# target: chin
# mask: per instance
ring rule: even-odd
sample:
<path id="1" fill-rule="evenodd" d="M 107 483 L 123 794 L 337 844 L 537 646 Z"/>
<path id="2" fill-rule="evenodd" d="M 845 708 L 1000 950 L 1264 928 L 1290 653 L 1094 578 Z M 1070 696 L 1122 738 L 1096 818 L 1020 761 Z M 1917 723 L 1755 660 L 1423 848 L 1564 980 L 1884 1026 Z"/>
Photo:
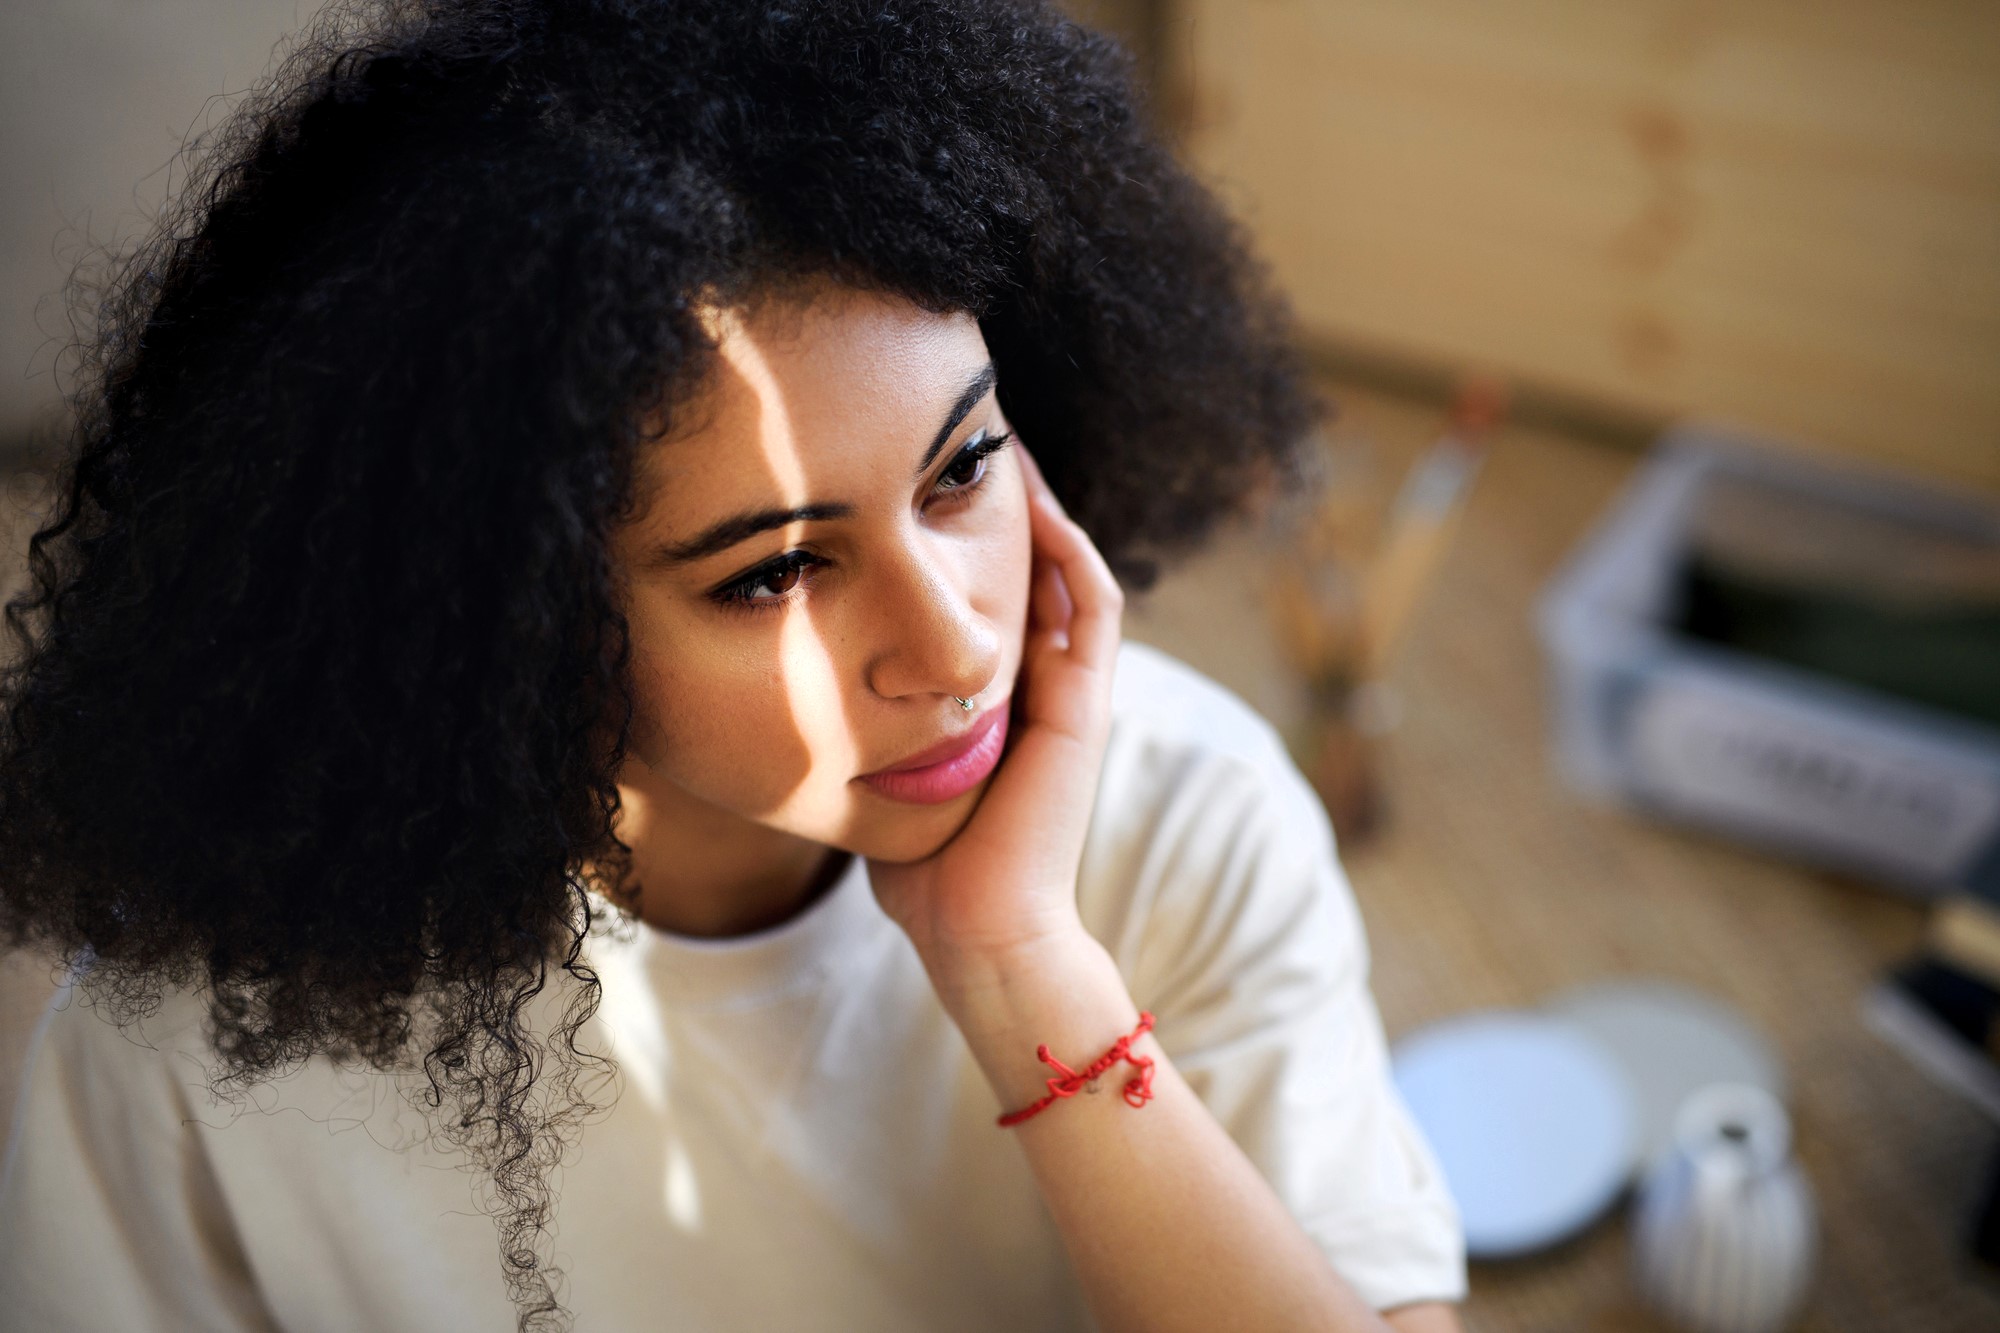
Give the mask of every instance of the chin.
<path id="1" fill-rule="evenodd" d="M 862 837 L 850 850 L 869 859 L 895 864 L 920 861 L 938 852 L 968 823 L 984 790 L 982 786 L 955 800 L 929 806 L 911 805 L 870 823 Z"/>

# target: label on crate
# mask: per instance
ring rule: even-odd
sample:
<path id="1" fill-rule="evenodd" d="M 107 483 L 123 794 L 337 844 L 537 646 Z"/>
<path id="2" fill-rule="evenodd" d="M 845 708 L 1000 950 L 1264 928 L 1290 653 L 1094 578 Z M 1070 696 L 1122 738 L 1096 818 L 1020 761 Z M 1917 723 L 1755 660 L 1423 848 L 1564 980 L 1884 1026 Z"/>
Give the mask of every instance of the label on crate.
<path id="1" fill-rule="evenodd" d="M 1818 706 L 1712 681 L 1682 678 L 1658 681 L 1636 701 L 1626 734 L 1633 789 L 1675 813 L 1763 836 L 1840 860 L 1871 863 L 1896 876 L 1937 884 L 1949 883 L 1965 871 L 1973 855 L 2000 833 L 2000 770 L 1955 747 L 1880 724 L 1860 723 Z"/>

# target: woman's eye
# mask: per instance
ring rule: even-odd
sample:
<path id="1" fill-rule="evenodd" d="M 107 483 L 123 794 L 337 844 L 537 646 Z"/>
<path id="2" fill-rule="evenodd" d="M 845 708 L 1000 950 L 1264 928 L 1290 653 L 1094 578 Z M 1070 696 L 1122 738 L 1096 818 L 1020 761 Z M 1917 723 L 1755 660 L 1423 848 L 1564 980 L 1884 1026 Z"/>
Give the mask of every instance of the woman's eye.
<path id="1" fill-rule="evenodd" d="M 802 550 L 794 550 L 709 594 L 716 603 L 730 610 L 754 610 L 777 609 L 789 604 L 808 570 L 827 562 Z M 990 477 L 986 459 L 1015 442 L 1011 432 L 995 436 L 978 436 L 966 445 L 950 462 L 939 477 L 932 494 L 948 497 L 959 504 L 981 489 Z"/>
<path id="2" fill-rule="evenodd" d="M 977 483 L 983 476 L 985 465 L 984 455 L 976 453 L 969 449 L 958 455 L 940 476 L 940 489 L 949 490 L 962 489 Z"/>
<path id="3" fill-rule="evenodd" d="M 936 493 L 956 493 L 975 490 L 985 481 L 987 473 L 986 459 L 1011 444 L 1014 438 L 1010 432 L 1001 435 L 978 437 L 961 450 L 941 474 L 936 489 Z"/>
<path id="4" fill-rule="evenodd" d="M 770 564 L 721 589 L 712 596 L 725 607 L 759 609 L 784 604 L 799 583 L 806 569 L 820 561 L 804 551 L 791 551 Z M 758 595 L 768 590 L 772 595 Z"/>
<path id="5" fill-rule="evenodd" d="M 768 588 L 774 595 L 781 596 L 789 592 L 796 586 L 803 571 L 798 565 L 788 565 L 772 575 L 760 577 L 750 587 L 751 592 L 761 588 Z"/>

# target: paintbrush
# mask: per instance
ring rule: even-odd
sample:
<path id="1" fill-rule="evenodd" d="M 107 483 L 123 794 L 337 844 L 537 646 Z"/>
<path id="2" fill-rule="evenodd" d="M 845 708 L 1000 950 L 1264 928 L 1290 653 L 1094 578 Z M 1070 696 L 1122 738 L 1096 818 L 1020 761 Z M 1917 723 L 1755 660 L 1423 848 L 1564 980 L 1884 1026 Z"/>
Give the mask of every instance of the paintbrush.
<path id="1" fill-rule="evenodd" d="M 1338 506 L 1323 502 L 1273 568 L 1267 587 L 1281 647 L 1308 684 L 1308 718 L 1294 740 L 1294 754 L 1326 804 L 1337 834 L 1350 849 L 1374 831 L 1384 816 L 1375 772 L 1374 745 L 1398 722 L 1399 706 L 1387 673 L 1414 613 L 1442 563 L 1493 434 L 1505 414 L 1506 394 L 1498 381 L 1469 379 L 1456 394 L 1447 428 L 1408 472 L 1390 508 L 1385 533 L 1357 579 L 1347 576 L 1334 559 L 1340 543 Z"/>

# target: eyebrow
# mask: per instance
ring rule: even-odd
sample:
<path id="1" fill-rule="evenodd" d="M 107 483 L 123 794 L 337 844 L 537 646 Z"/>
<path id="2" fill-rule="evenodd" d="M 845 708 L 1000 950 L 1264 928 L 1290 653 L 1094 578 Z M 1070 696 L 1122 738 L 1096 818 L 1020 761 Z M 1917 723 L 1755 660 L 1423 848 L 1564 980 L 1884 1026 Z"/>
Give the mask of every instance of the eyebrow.
<path id="1" fill-rule="evenodd" d="M 655 548 L 654 563 L 663 566 L 676 566 L 703 560 L 760 533 L 798 522 L 821 521 L 851 517 L 856 506 L 843 502 L 823 502 L 787 508 L 777 508 L 746 512 L 721 520 L 685 542 L 662 544 Z M 915 468 L 912 481 L 920 481 L 950 437 L 976 405 L 986 397 L 996 382 L 996 369 L 989 360 L 966 384 Z"/>

